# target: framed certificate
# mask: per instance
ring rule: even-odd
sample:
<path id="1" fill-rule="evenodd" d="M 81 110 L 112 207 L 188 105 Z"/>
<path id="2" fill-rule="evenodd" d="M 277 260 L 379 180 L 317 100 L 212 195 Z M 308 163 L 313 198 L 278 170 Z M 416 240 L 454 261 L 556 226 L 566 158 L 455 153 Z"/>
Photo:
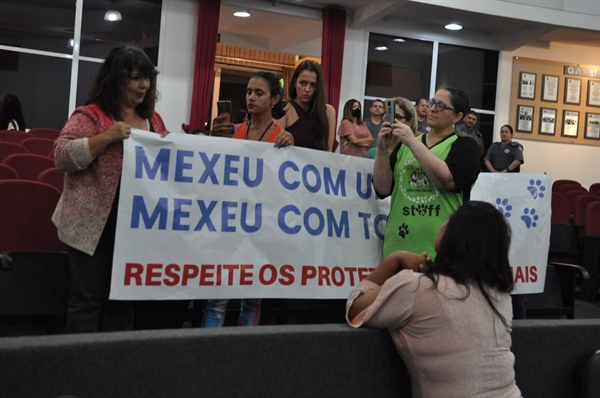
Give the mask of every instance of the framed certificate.
<path id="1" fill-rule="evenodd" d="M 565 80 L 565 92 L 564 103 L 569 104 L 580 105 L 581 85 L 581 79 L 576 78 L 566 77 Z"/>
<path id="2" fill-rule="evenodd" d="M 534 107 L 530 106 L 517 105 L 517 118 L 516 129 L 517 131 L 531 133 L 532 131 L 532 126 Z"/>
<path id="3" fill-rule="evenodd" d="M 578 133 L 578 125 L 579 111 L 571 111 L 563 110 L 563 123 L 562 136 L 569 137 L 577 137 Z"/>
<path id="4" fill-rule="evenodd" d="M 594 113 L 586 113 L 586 121 L 584 138 L 590 139 L 594 139 L 599 140 L 600 138 L 600 114 Z"/>
<path id="5" fill-rule="evenodd" d="M 549 102 L 558 102 L 558 94 L 559 76 L 543 75 L 541 100 Z"/>
<path id="6" fill-rule="evenodd" d="M 533 100 L 535 97 L 536 73 L 520 72 L 520 76 L 519 83 L 520 86 L 518 98 L 525 99 L 529 99 Z"/>
<path id="7" fill-rule="evenodd" d="M 540 108 L 540 127 L 539 134 L 555 135 L 556 118 L 557 110 L 549 108 Z"/>
<path id="8" fill-rule="evenodd" d="M 589 80 L 588 82 L 587 105 L 588 106 L 599 106 L 600 108 L 600 81 Z"/>

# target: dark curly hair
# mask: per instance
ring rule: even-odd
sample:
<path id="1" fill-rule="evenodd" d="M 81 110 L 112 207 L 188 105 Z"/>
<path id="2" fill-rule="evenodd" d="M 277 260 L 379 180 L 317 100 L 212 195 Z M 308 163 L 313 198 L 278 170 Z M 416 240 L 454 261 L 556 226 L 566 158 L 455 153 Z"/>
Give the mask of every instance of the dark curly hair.
<path id="1" fill-rule="evenodd" d="M 280 78 L 270 72 L 265 71 L 261 71 L 252 75 L 250 79 L 258 77 L 266 81 L 269 87 L 270 91 L 270 98 L 274 98 L 276 96 L 280 96 L 279 100 L 272 108 L 271 114 L 274 119 L 278 119 L 284 116 L 286 112 L 284 109 L 285 104 L 283 98 L 283 89 L 280 82 Z"/>
<path id="2" fill-rule="evenodd" d="M 143 102 L 136 107 L 136 111 L 142 118 L 149 118 L 152 114 L 157 98 L 156 82 L 157 70 L 148 57 L 141 49 L 133 46 L 119 46 L 112 49 L 101 66 L 93 82 L 85 104 L 97 104 L 103 112 L 119 121 L 124 119 L 121 113 L 126 87 L 130 80 L 132 72 L 137 69 L 141 77 L 150 79 L 150 86 L 146 93 Z"/>
<path id="3" fill-rule="evenodd" d="M 0 102 L 4 104 L 1 106 L 0 121 L 0 130 L 5 130 L 8 128 L 8 124 L 14 119 L 17 123 L 20 131 L 25 131 L 26 126 L 22 110 L 20 101 L 16 95 L 11 94 L 7 94 L 0 98 Z"/>
<path id="4" fill-rule="evenodd" d="M 452 278 L 456 283 L 466 286 L 468 290 L 471 284 L 477 286 L 492 309 L 500 318 L 506 327 L 507 321 L 499 312 L 490 298 L 489 289 L 495 289 L 501 292 L 509 293 L 513 290 L 514 284 L 508 257 L 510 242 L 510 228 L 502 214 L 491 204 L 479 201 L 469 201 L 458 208 L 449 220 L 433 265 L 425 271 L 425 275 L 431 279 L 436 287 L 439 280 L 439 275 L 444 275 Z"/>

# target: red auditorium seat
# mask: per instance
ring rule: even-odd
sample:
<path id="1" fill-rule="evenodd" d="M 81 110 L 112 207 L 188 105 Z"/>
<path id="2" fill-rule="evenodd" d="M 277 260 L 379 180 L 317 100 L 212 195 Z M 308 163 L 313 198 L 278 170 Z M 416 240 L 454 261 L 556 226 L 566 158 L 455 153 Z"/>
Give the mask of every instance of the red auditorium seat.
<path id="1" fill-rule="evenodd" d="M 22 141 L 21 144 L 23 147 L 27 148 L 30 153 L 47 156 L 53 151 L 54 140 L 45 138 L 39 138 L 36 137 L 32 138 L 28 138 Z"/>
<path id="2" fill-rule="evenodd" d="M 584 195 L 589 195 L 589 191 L 588 193 L 587 190 L 582 191 L 576 190 L 572 191 L 570 191 L 565 194 L 564 195 L 565 198 L 567 203 L 567 207 L 569 210 L 571 216 L 571 220 L 572 220 L 572 216 L 574 213 L 574 202 L 576 197 Z"/>
<path id="3" fill-rule="evenodd" d="M 589 204 L 588 204 L 586 213 L 585 226 L 585 234 L 589 235 L 600 236 L 600 202 L 594 202 Z"/>
<path id="4" fill-rule="evenodd" d="M 558 192 L 561 186 L 566 185 L 577 185 L 581 186 L 582 185 L 578 182 L 574 180 L 563 179 L 559 179 L 559 180 L 554 181 L 552 185 L 552 191 L 554 191 Z"/>
<path id="5" fill-rule="evenodd" d="M 10 180 L 14 179 L 18 180 L 20 178 L 19 177 L 16 171 L 9 166 L 0 163 L 0 180 Z"/>
<path id="6" fill-rule="evenodd" d="M 558 192 L 563 195 L 565 195 L 569 192 L 574 191 L 588 192 L 586 188 L 579 185 L 567 184 L 560 187 Z"/>
<path id="7" fill-rule="evenodd" d="M 19 143 L 23 140 L 32 137 L 30 134 L 22 131 L 14 130 L 0 130 L 0 141 Z"/>
<path id="8" fill-rule="evenodd" d="M 38 177 L 38 181 L 44 183 L 51 185 L 58 189 L 62 193 L 63 193 L 65 172 L 55 167 L 43 171 Z"/>
<path id="9" fill-rule="evenodd" d="M 551 219 L 551 223 L 556 224 L 570 225 L 570 217 L 571 213 L 569 210 L 566 200 L 563 195 L 562 195 L 557 192 L 552 192 L 552 197 L 551 208 L 552 212 Z"/>
<path id="10" fill-rule="evenodd" d="M 57 189 L 49 185 L 35 181 L 13 180 L 0 181 L 0 228 L 0 253 L 11 251 L 36 250 L 59 251 L 66 251 L 66 245 L 58 239 L 57 230 L 51 220 L 52 215 L 55 209 L 61 194 Z"/>
<path id="11" fill-rule="evenodd" d="M 594 183 L 590 186 L 589 191 L 589 192 L 597 196 L 600 196 L 600 183 Z"/>
<path id="12" fill-rule="evenodd" d="M 588 271 L 590 278 L 586 281 L 582 281 L 580 297 L 583 301 L 593 302 L 597 301 L 598 295 L 598 280 L 600 273 L 600 200 L 587 204 L 585 220 L 585 229 L 583 249 L 583 260 L 582 265 Z"/>
<path id="13" fill-rule="evenodd" d="M 24 147 L 20 144 L 11 142 L 0 142 L 0 162 L 1 162 L 8 156 L 13 154 L 22 153 L 29 153 L 29 151 Z"/>
<path id="14" fill-rule="evenodd" d="M 577 227 L 583 228 L 585 224 L 585 220 L 587 211 L 587 208 L 590 203 L 596 202 L 600 202 L 600 197 L 590 194 L 578 196 L 574 199 L 573 210 L 573 225 Z M 600 223 L 600 220 L 597 221 Z"/>
<path id="15" fill-rule="evenodd" d="M 42 171 L 51 168 L 56 167 L 54 160 L 46 156 L 31 154 L 16 154 L 8 156 L 1 162 L 11 167 L 18 173 L 20 179 L 26 180 L 37 181 L 38 177 Z"/>
<path id="16" fill-rule="evenodd" d="M 39 138 L 44 138 L 49 139 L 56 140 L 60 134 L 60 131 L 55 129 L 47 128 L 33 128 L 29 130 L 29 133 Z"/>

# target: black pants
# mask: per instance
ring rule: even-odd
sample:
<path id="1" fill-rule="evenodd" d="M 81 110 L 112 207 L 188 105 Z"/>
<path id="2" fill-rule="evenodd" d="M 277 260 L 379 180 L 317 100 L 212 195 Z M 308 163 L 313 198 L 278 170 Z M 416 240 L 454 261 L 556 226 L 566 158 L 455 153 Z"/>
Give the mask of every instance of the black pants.
<path id="1" fill-rule="evenodd" d="M 72 277 L 72 285 L 68 305 L 66 329 L 66 333 L 79 333 L 103 331 L 122 331 L 133 330 L 133 311 L 134 301 L 117 301 L 109 300 L 110 286 L 112 270 L 113 251 L 98 249 L 92 257 L 76 249 L 69 247 L 68 253 Z"/>

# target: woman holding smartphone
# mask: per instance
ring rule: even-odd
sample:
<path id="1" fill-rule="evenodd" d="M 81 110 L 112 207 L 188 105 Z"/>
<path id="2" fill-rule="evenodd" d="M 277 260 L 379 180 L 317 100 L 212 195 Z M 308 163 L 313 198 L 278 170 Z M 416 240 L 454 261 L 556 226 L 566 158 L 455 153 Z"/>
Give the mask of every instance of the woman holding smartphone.
<path id="1" fill-rule="evenodd" d="M 427 103 L 428 111 L 427 122 L 432 131 L 416 137 L 412 129 L 396 117 L 394 123 L 385 122 L 379 134 L 374 166 L 373 185 L 379 198 L 383 198 L 392 195 L 389 217 L 386 225 L 383 252 L 384 258 L 396 251 L 403 250 L 418 253 L 427 252 L 433 259 L 435 251 L 433 245 L 437 230 L 462 203 L 468 201 L 471 187 L 479 173 L 479 151 L 475 141 L 466 137 L 457 137 L 453 126 L 470 110 L 470 101 L 463 91 L 450 87 L 444 87 L 439 89 Z M 390 148 L 394 148 L 390 155 Z"/>
<path id="2" fill-rule="evenodd" d="M 294 145 L 294 137 L 288 132 L 283 130 L 275 123 L 274 118 L 279 117 L 285 113 L 283 109 L 283 90 L 277 76 L 272 73 L 260 71 L 253 75 L 249 80 L 246 91 L 246 103 L 251 119 L 240 124 L 223 123 L 229 115 L 219 116 L 213 126 L 211 135 L 222 136 L 229 136 L 233 138 L 273 143 L 278 147 Z M 201 327 L 218 327 L 223 326 L 228 299 L 208 300 Z M 260 320 L 261 304 L 261 299 L 242 299 L 240 316 L 238 322 L 238 326 L 257 326 Z"/>
<path id="3" fill-rule="evenodd" d="M 274 143 L 276 146 L 283 147 L 294 144 L 294 137 L 288 132 L 280 128 L 275 122 L 274 118 L 278 118 L 285 114 L 283 107 L 283 90 L 277 76 L 272 73 L 261 71 L 253 75 L 248 82 L 246 93 L 246 104 L 251 120 L 238 124 L 231 123 L 231 114 L 221 114 L 216 118 L 210 135 Z"/>

